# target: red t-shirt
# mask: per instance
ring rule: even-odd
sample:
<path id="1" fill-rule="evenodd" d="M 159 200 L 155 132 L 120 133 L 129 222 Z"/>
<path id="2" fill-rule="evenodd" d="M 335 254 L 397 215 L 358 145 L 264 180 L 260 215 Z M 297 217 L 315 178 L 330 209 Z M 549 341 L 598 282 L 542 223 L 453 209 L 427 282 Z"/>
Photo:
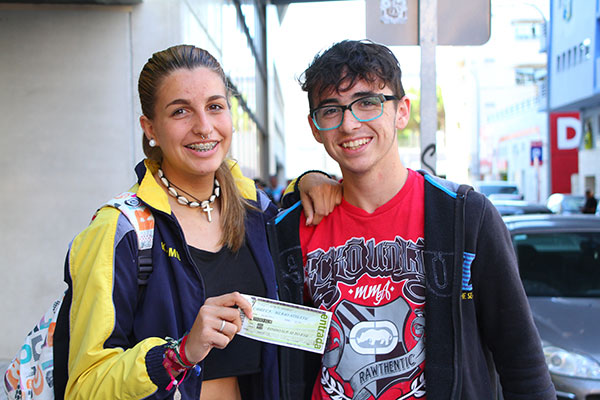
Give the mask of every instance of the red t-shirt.
<path id="1" fill-rule="evenodd" d="M 424 234 L 424 178 L 419 174 L 409 169 L 407 181 L 400 191 L 388 202 L 371 214 L 344 201 L 316 227 L 306 227 L 304 215 L 301 221 L 300 236 L 305 268 L 305 291 L 316 307 L 334 312 L 328 339 L 328 345 L 322 360 L 322 368 L 313 390 L 312 400 L 329 399 L 425 399 L 424 367 L 425 363 L 424 332 L 425 277 L 423 266 Z"/>

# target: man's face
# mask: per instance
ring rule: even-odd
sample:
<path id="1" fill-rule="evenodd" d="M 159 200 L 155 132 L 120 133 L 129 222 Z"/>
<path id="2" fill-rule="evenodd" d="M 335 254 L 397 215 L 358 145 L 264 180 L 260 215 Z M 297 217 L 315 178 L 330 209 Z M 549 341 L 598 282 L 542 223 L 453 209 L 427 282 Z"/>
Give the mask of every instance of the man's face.
<path id="1" fill-rule="evenodd" d="M 345 178 L 350 174 L 362 174 L 376 169 L 384 174 L 389 161 L 398 158 L 397 145 L 397 130 L 405 127 L 408 122 L 410 111 L 410 101 L 405 97 L 400 100 L 396 101 L 387 101 L 383 103 L 383 114 L 378 118 L 365 122 L 359 122 L 349 110 L 345 110 L 342 123 L 339 127 L 331 130 L 324 131 L 318 130 L 310 115 L 308 119 L 315 139 L 324 145 L 326 150 L 331 157 L 338 162 Z M 338 94 L 334 89 L 314 99 L 315 108 L 327 105 L 347 105 L 356 100 L 364 97 L 381 94 L 388 95 L 393 95 L 392 90 L 385 85 L 382 89 L 379 81 L 371 83 L 361 80 L 351 88 Z"/>

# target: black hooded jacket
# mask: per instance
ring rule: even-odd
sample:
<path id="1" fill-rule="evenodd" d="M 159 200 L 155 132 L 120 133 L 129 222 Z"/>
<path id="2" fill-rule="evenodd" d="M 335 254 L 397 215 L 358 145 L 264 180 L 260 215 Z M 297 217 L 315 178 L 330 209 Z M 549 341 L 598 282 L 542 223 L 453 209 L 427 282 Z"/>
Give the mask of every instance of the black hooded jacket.
<path id="1" fill-rule="evenodd" d="M 519 277 L 517 262 L 508 231 L 494 206 L 483 195 L 463 186 L 421 172 L 425 175 L 425 252 L 424 256 L 426 281 L 425 328 L 426 347 L 425 372 L 427 400 L 455 399 L 472 400 L 496 399 L 501 389 L 505 399 L 555 400 L 556 396 L 544 358 L 539 335 L 533 321 L 527 299 Z M 268 223 L 269 241 L 278 276 L 278 292 L 281 300 L 299 303 L 303 302 L 303 261 L 299 237 L 300 203 L 296 202 Z M 308 353 L 286 348 L 280 348 L 281 399 L 308 399 L 319 370 L 320 358 Z M 299 198 L 295 193 L 284 197 L 284 205 L 288 205 Z M 468 278 L 469 273 L 471 278 L 466 281 L 467 291 L 463 285 L 463 275 Z M 465 254 L 474 261 L 464 263 Z"/>

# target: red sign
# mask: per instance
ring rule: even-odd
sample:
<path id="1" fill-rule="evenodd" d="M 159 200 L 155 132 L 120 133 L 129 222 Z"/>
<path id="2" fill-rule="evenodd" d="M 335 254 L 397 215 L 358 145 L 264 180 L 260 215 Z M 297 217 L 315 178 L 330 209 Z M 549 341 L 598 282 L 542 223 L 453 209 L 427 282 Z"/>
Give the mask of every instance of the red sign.
<path id="1" fill-rule="evenodd" d="M 578 173 L 578 154 L 582 136 L 582 130 L 579 112 L 550 113 L 550 131 L 551 175 L 552 179 L 551 186 L 551 193 L 571 193 L 571 175 Z"/>

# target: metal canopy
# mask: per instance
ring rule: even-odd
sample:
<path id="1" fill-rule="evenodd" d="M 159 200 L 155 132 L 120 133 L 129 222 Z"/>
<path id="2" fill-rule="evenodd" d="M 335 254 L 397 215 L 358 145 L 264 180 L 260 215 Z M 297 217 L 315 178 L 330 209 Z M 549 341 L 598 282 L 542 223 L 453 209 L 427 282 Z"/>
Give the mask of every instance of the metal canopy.
<path id="1" fill-rule="evenodd" d="M 21 4 L 46 4 L 50 5 L 55 4 L 64 4 L 81 5 L 85 4 L 88 5 L 92 4 L 97 5 L 129 5 L 140 4 L 144 0 L 0 0 L 0 4 L 4 3 Z"/>
<path id="2" fill-rule="evenodd" d="M 313 2 L 332 1 L 338 1 L 336 0 L 270 0 L 269 3 L 275 5 L 288 5 L 292 3 L 306 3 Z"/>

